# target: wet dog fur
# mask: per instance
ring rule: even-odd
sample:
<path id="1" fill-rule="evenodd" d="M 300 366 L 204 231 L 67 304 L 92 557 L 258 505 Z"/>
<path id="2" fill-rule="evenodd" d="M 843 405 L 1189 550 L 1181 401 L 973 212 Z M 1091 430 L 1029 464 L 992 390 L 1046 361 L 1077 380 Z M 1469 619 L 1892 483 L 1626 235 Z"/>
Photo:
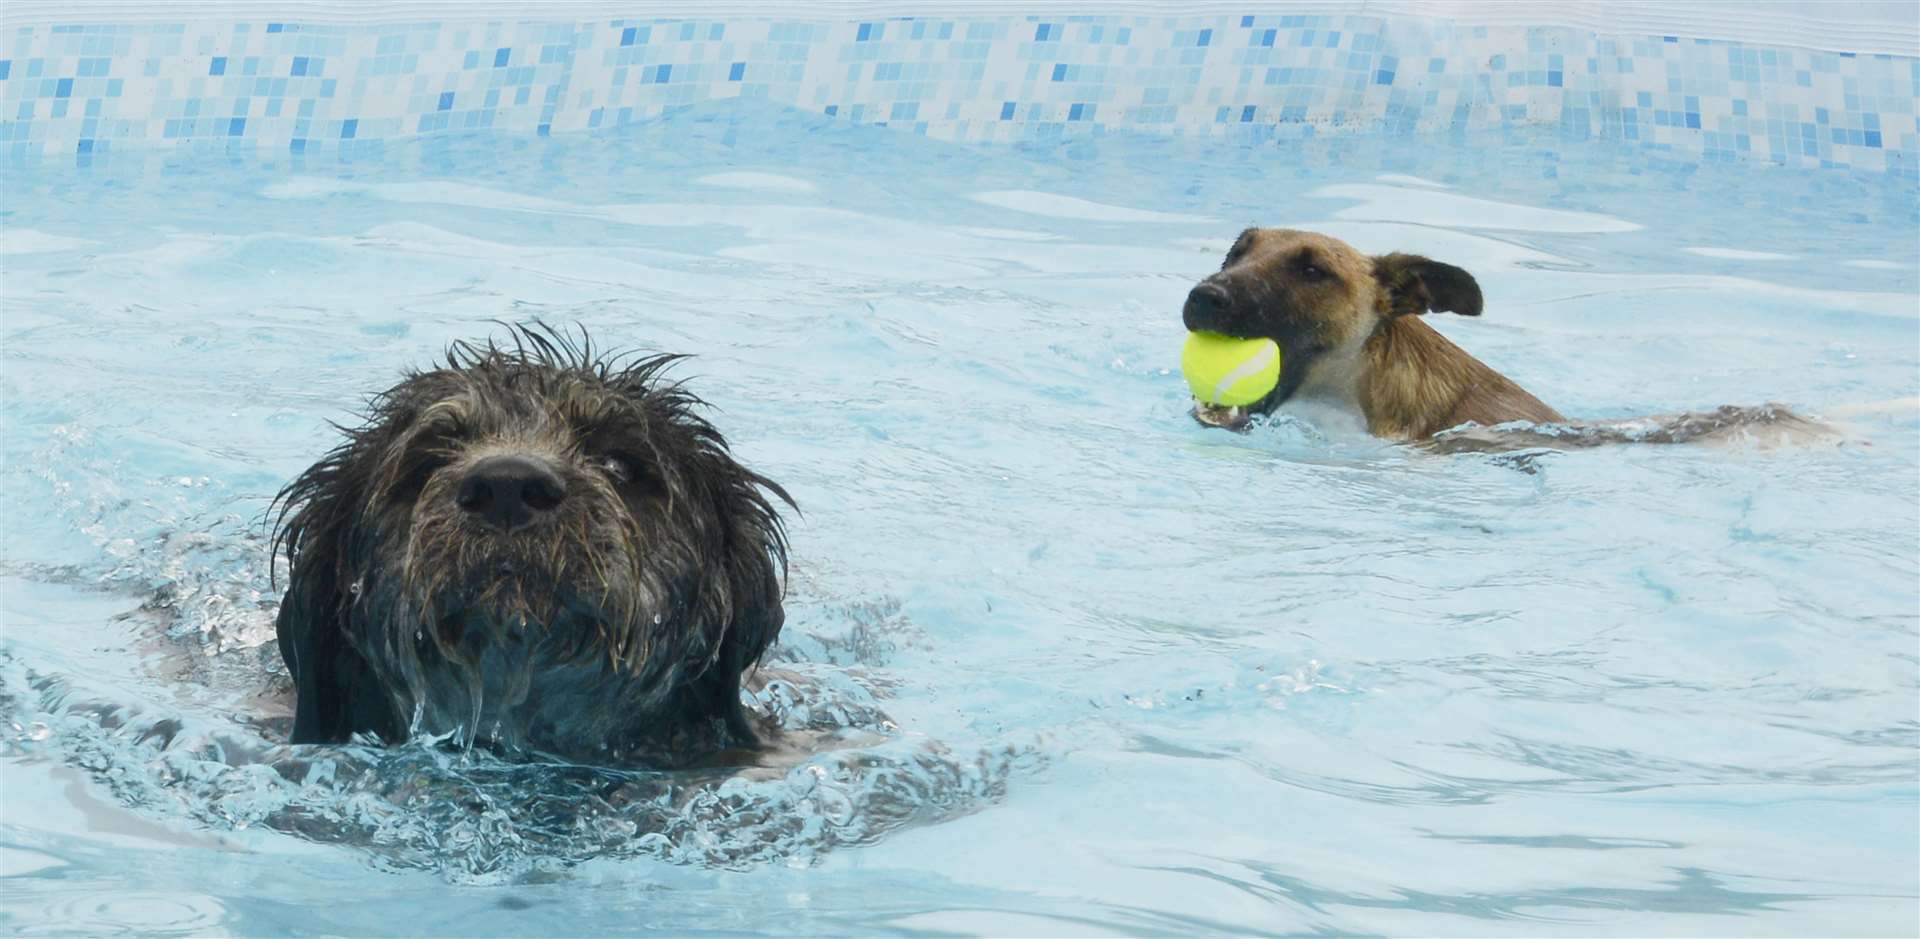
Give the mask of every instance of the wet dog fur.
<path id="1" fill-rule="evenodd" d="M 1429 311 L 1480 316 L 1484 300 L 1477 281 L 1462 268 L 1408 253 L 1368 256 L 1338 239 L 1304 230 L 1248 228 L 1237 238 L 1218 272 L 1193 287 L 1183 308 L 1186 328 L 1274 340 L 1282 351 L 1283 371 L 1277 388 L 1246 409 L 1197 408 L 1202 423 L 1242 430 L 1253 416 L 1270 414 L 1286 403 L 1312 403 L 1359 415 L 1372 435 L 1447 450 L 1588 446 L 1616 442 L 1671 443 L 1745 438 L 1802 439 L 1827 435 L 1826 428 L 1778 406 L 1740 407 L 1646 419 L 1574 422 L 1462 349 L 1422 320 Z"/>
<path id="2" fill-rule="evenodd" d="M 373 398 L 363 423 L 280 493 L 276 544 L 290 568 L 277 623 L 280 651 L 295 684 L 294 743 L 338 743 L 366 734 L 390 744 L 425 735 L 522 754 L 601 764 L 682 765 L 759 744 L 760 734 L 740 702 L 742 673 L 756 664 L 782 627 L 786 542 L 774 501 L 792 502 L 779 486 L 735 462 L 721 434 L 699 414 L 700 400 L 663 376 L 676 357 L 601 356 L 587 339 L 533 327 L 514 330 L 509 344 L 454 344 L 441 362 Z"/>

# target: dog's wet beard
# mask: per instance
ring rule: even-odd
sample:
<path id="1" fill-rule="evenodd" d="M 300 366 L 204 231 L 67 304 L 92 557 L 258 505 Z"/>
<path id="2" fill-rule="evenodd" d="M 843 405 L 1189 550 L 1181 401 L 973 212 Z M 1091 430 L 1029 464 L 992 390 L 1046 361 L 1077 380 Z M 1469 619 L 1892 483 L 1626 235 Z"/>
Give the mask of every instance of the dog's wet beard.
<path id="1" fill-rule="evenodd" d="M 689 412 L 696 399 L 654 380 L 667 359 L 641 360 L 619 368 L 547 336 L 523 333 L 516 349 L 455 349 L 446 367 L 412 377 L 376 401 L 370 421 L 282 494 L 290 511 L 282 533 L 294 574 L 280 620 L 282 647 L 298 691 L 295 742 L 336 741 L 365 730 L 391 740 L 426 734 L 590 761 L 664 760 L 754 742 L 738 702 L 738 678 L 778 633 L 784 545 L 777 517 L 763 492 L 785 493 L 731 460 L 718 433 Z M 460 486 L 482 461 L 504 454 L 548 468 L 561 497 L 516 527 L 493 524 L 463 503 Z"/>

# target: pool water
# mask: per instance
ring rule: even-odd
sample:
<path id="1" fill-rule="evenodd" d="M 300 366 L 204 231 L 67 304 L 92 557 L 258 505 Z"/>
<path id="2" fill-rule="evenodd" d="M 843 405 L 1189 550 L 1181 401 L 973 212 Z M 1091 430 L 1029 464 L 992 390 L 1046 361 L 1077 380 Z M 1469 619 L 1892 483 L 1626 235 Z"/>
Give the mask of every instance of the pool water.
<path id="1" fill-rule="evenodd" d="M 9 165 L 4 194 L 0 551 L 0 927 L 9 933 L 278 934 L 915 931 L 945 933 L 1887 934 L 1911 931 L 1920 906 L 1920 447 L 1920 375 L 1920 189 L 1896 178 L 1725 164 L 1545 133 L 1442 138 L 1179 141 L 1121 135 L 977 148 L 736 102 L 594 137 L 452 137 L 302 156 L 217 151 Z M 754 701 L 789 725 L 842 732 L 842 745 L 740 778 L 515 765 L 435 746 L 287 748 L 264 517 L 273 492 L 329 447 L 362 398 L 459 340 L 532 320 L 587 327 L 601 344 L 697 354 L 679 369 L 748 463 L 796 495 L 788 626 L 769 664 L 788 676 Z M 1197 427 L 1178 371 L 1181 299 L 1246 224 L 1310 226 L 1372 251 L 1417 250 L 1475 272 L 1489 300 L 1484 318 L 1433 317 L 1434 325 L 1568 415 L 1599 418 L 1774 401 L 1839 420 L 1849 443 L 1790 449 L 1624 446 L 1558 454 L 1437 456 L 1374 440 L 1339 422 L 1284 413 L 1241 436 Z"/>

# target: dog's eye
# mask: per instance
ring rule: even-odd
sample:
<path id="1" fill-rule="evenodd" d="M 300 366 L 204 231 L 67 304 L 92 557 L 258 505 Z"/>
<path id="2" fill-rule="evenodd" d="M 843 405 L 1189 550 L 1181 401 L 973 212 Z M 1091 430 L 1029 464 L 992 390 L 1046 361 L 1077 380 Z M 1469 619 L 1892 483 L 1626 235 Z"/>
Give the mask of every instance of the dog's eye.
<path id="1" fill-rule="evenodd" d="M 632 480 L 635 475 L 633 465 L 625 458 L 617 454 L 607 454 L 594 458 L 593 465 L 598 469 L 607 474 L 617 484 L 623 484 Z"/>
<path id="2" fill-rule="evenodd" d="M 399 490 L 404 495 L 410 498 L 419 494 L 438 471 L 449 465 L 450 461 L 447 457 L 436 453 L 429 453 L 418 458 L 408 469 Z"/>
<path id="3" fill-rule="evenodd" d="M 591 456 L 587 464 L 602 473 L 627 497 L 650 497 L 660 494 L 664 488 L 661 469 L 657 464 L 626 451 L 615 450 Z"/>

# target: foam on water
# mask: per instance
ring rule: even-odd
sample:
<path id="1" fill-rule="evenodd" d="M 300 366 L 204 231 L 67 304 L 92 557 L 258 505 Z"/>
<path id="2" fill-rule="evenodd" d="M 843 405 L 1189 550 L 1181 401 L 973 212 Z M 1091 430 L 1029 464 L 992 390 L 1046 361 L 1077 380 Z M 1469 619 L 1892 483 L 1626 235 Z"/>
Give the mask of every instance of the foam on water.
<path id="1" fill-rule="evenodd" d="M 9 166 L 3 209 L 0 633 L 0 866 L 9 930 L 199 934 L 730 931 L 1593 933 L 1906 931 L 1920 912 L 1920 587 L 1920 202 L 1911 183 L 1833 173 L 1696 165 L 1600 142 L 1514 136 L 1383 147 L 1361 138 L 1278 146 L 1111 137 L 978 150 L 736 102 L 603 136 L 568 139 L 449 138 L 321 156 L 116 154 L 82 166 Z M 602 344 L 698 354 L 682 371 L 746 461 L 797 495 L 788 627 L 752 699 L 807 744 L 742 773 L 655 773 L 507 763 L 447 746 L 289 748 L 263 517 L 272 493 L 325 449 L 361 400 L 452 341 L 532 318 L 589 326 Z M 1607 418 L 1772 401 L 1843 418 L 1851 443 L 1790 451 L 1622 446 L 1558 453 L 1438 456 L 1380 443 L 1324 414 L 1283 414 L 1241 437 L 1195 426 L 1178 370 L 1180 298 L 1246 224 L 1310 226 L 1374 251 L 1419 250 L 1478 274 L 1488 314 L 1434 325 L 1574 418 Z"/>

